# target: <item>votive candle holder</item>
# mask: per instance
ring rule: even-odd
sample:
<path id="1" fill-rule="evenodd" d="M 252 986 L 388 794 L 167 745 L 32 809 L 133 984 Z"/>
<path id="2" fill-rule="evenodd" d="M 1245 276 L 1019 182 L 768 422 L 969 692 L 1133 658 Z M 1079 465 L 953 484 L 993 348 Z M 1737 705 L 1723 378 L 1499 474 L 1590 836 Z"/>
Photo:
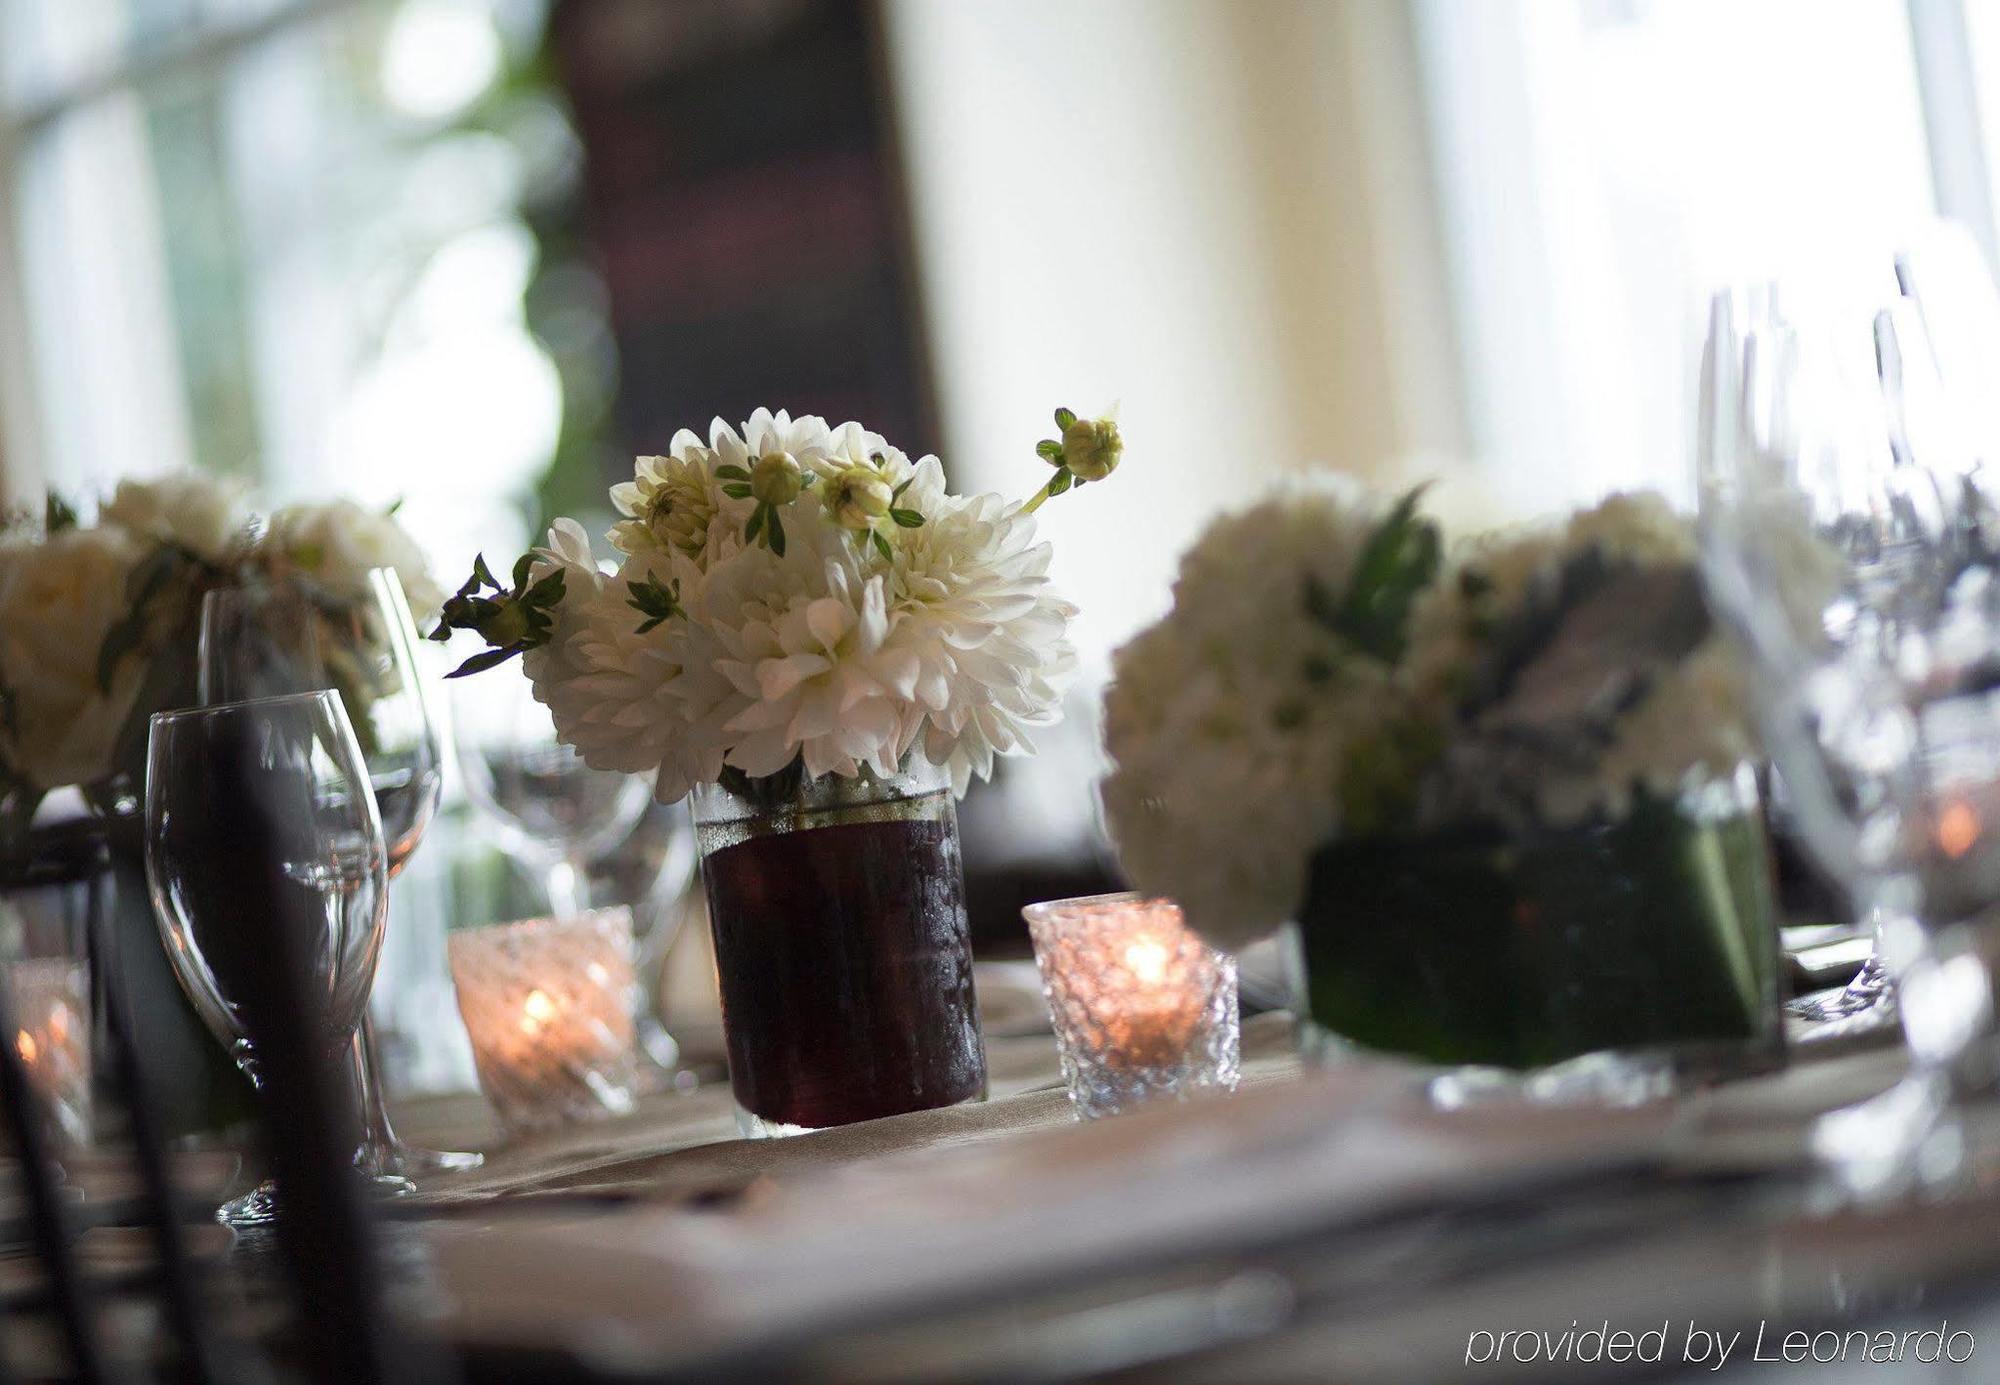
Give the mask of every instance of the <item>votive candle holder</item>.
<path id="1" fill-rule="evenodd" d="M 85 961 L 63 957 L 41 957 L 6 962 L 1 968 L 15 1032 L 5 1038 L 20 1059 L 30 1084 L 45 1103 L 61 1138 L 73 1148 L 86 1148 L 91 1140 L 92 1102 L 91 1032 L 92 1022 L 90 969 Z"/>
<path id="2" fill-rule="evenodd" d="M 637 1078 L 633 1004 L 636 995 L 631 911 L 622 905 L 561 918 L 540 918 L 458 930 L 448 936 L 448 951 L 459 1007 L 471 1044 L 481 1087 L 507 1133 L 517 1135 L 630 1112 Z"/>
<path id="3" fill-rule="evenodd" d="M 1094 1119 L 1158 1098 L 1181 1099 L 1202 1091 L 1234 1091 L 1240 1078 L 1240 1026 L 1236 959 L 1207 945 L 1186 924 L 1179 907 L 1168 900 L 1121 893 L 1033 904 L 1024 909 L 1053 1022 L 1070 1099 L 1081 1118 Z"/>

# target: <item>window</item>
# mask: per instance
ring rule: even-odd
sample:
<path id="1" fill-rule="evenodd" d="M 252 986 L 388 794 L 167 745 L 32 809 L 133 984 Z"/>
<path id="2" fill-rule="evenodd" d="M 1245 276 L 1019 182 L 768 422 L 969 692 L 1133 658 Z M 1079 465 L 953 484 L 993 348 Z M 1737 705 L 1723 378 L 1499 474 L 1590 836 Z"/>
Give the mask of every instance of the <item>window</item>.
<path id="1" fill-rule="evenodd" d="M 527 321 L 529 285 L 586 361 L 605 332 L 585 271 L 548 261 L 534 225 L 533 202 L 563 196 L 576 156 L 561 107 L 533 78 L 541 6 L 497 0 L 410 0 L 400 4 L 306 0 L 0 0 L 0 184 L 7 214 L 0 250 L 0 400 L 12 492 L 48 485 L 84 497 L 122 476 L 198 464 L 255 478 L 276 501 L 336 489 L 369 504 L 398 501 L 443 573 L 466 567 L 475 548 L 517 545 L 526 535 L 526 501 L 556 454 L 567 393 L 577 388 Z"/>
<path id="2" fill-rule="evenodd" d="M 1782 275 L 1864 291 L 1894 292 L 1889 260 L 1897 240 L 1939 210 L 1931 143 L 1977 147 L 1977 128 L 1927 129 L 1922 69 L 1906 0 L 1504 0 L 1421 0 L 1417 10 L 1465 370 L 1473 449 L 1510 508 L 1531 512 L 1639 484 L 1686 496 L 1693 356 L 1709 290 L 1736 279 Z"/>

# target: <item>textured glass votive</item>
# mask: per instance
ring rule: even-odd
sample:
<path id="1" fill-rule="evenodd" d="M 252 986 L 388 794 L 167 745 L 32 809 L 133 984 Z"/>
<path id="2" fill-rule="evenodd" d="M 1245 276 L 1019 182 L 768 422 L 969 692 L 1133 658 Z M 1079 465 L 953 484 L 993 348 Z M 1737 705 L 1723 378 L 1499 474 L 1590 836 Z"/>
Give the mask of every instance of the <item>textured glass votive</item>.
<path id="1" fill-rule="evenodd" d="M 537 919 L 459 930 L 448 936 L 448 950 L 460 1010 L 470 1039 L 481 1086 L 507 1132 L 523 1133 L 631 1111 L 636 1078 L 633 1009 L 635 991 L 631 910 L 621 906 L 561 919 Z"/>
<path id="2" fill-rule="evenodd" d="M 1187 927 L 1177 904 L 1130 894 L 1115 894 L 1035 904 L 1024 909 L 1051 1012 L 1070 1098 L 1082 1118 L 1096 1118 L 1157 1097 L 1181 1098 L 1204 1089 L 1235 1090 L 1241 1066 L 1236 959 L 1209 947 Z"/>
<path id="3" fill-rule="evenodd" d="M 9 962 L 0 967 L 15 1032 L 7 1038 L 23 1064 L 28 1078 L 43 1099 L 62 1138 L 77 1148 L 87 1147 L 91 1137 L 91 1033 L 92 1021 L 90 971 L 85 961 L 49 956 Z"/>

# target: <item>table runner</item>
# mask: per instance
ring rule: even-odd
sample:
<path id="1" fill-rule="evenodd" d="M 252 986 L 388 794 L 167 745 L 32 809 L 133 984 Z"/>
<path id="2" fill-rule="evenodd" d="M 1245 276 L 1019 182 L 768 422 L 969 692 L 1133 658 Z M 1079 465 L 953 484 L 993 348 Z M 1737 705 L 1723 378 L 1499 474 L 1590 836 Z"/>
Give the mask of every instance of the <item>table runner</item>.
<path id="1" fill-rule="evenodd" d="M 985 1102 L 897 1116 L 780 1140 L 739 1139 L 727 1083 L 647 1096 L 631 1116 L 500 1144 L 482 1099 L 462 1096 L 402 1104 L 397 1111 L 397 1126 L 420 1143 L 488 1148 L 488 1163 L 482 1169 L 427 1181 L 424 1191 L 407 1204 L 412 1210 L 554 1194 L 652 1197 L 667 1200 L 710 1195 L 749 1185 L 756 1179 L 915 1149 L 957 1147 L 1075 1120 L 1062 1085 L 1052 1033 L 988 1038 L 989 1099 Z M 1290 1016 L 1271 1014 L 1249 1020 L 1244 1031 L 1244 1081 L 1251 1086 L 1297 1075 Z"/>
<path id="2" fill-rule="evenodd" d="M 642 1198 L 667 1202 L 729 1198 L 765 1179 L 779 1179 L 902 1152 L 959 1148 L 1070 1123 L 1075 1119 L 1061 1084 L 1053 1037 L 1047 1033 L 989 1038 L 989 1101 L 892 1117 L 785 1139 L 748 1140 L 738 1137 L 727 1083 L 645 1096 L 632 1115 L 505 1143 L 499 1140 L 484 1101 L 473 1093 L 400 1104 L 397 1125 L 420 1144 L 488 1149 L 488 1163 L 480 1170 L 428 1180 L 423 1192 L 401 1205 L 407 1213 L 472 1209 L 486 1203 L 559 1198 Z M 1884 1091 L 1904 1070 L 1894 1027 L 1795 1024 L 1793 1062 L 1782 1072 L 1685 1094 L 1675 1104 L 1683 1120 L 1702 1134 L 1683 1157 L 1759 1167 L 1802 1157 L 1806 1128 L 1820 1113 Z M 1244 1027 L 1244 1082 L 1247 1088 L 1298 1077 L 1291 1016 L 1273 1013 L 1248 1019 Z M 1358 1091 L 1409 1092 L 1425 1071 L 1391 1059 L 1360 1059 L 1350 1068 Z"/>

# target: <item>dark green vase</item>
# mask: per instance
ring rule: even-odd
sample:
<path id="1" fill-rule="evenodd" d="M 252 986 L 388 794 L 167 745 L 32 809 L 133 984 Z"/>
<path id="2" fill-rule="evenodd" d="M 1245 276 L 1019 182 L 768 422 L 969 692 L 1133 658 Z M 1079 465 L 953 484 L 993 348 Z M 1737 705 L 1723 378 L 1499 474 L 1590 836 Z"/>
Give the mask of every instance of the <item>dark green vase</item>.
<path id="1" fill-rule="evenodd" d="M 1439 1063 L 1530 1069 L 1601 1051 L 1657 1052 L 1696 1067 L 1735 1071 L 1773 1065 L 1783 1056 L 1777 920 L 1766 839 L 1754 802 L 1706 809 L 1641 796 L 1621 820 L 1529 833 L 1473 829 L 1418 838 L 1349 840 L 1329 844 L 1315 858 L 1299 926 L 1307 1007 L 1312 1025 L 1355 1044 Z"/>

